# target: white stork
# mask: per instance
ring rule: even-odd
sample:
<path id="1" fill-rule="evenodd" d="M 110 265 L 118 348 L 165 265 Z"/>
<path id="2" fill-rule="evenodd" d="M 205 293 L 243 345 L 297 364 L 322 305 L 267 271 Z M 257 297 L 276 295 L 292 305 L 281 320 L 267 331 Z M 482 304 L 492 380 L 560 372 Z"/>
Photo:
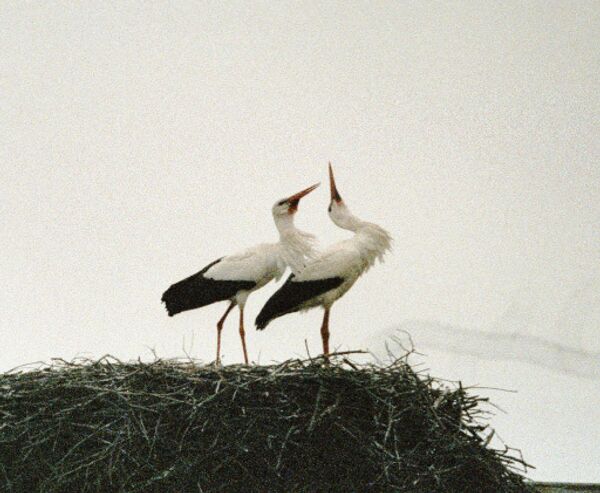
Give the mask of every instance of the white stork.
<path id="1" fill-rule="evenodd" d="M 371 267 L 378 258 L 382 262 L 385 253 L 390 249 L 392 239 L 388 232 L 376 224 L 364 221 L 353 215 L 342 199 L 336 187 L 331 164 L 329 166 L 331 200 L 328 210 L 331 219 L 338 227 L 354 232 L 353 237 L 334 244 L 325 250 L 298 273 L 292 273 L 280 289 L 276 291 L 264 306 L 256 319 L 257 330 L 263 330 L 272 320 L 288 313 L 306 310 L 320 305 L 325 309 L 321 330 L 324 356 L 329 355 L 329 316 L 332 304 L 347 292 L 357 279 Z"/>
<path id="2" fill-rule="evenodd" d="M 300 199 L 316 188 L 317 184 L 275 203 L 272 209 L 273 218 L 280 235 L 278 243 L 265 243 L 254 246 L 239 253 L 219 258 L 206 266 L 199 272 L 169 287 L 161 297 L 166 306 L 169 316 L 211 304 L 218 301 L 229 300 L 230 304 L 217 324 L 217 351 L 216 362 L 220 362 L 221 331 L 226 318 L 234 306 L 238 305 L 240 314 L 239 321 L 239 330 L 245 363 L 248 364 L 248 357 L 246 348 L 243 315 L 245 304 L 250 293 L 264 286 L 273 279 L 280 279 L 288 264 L 293 272 L 298 272 L 313 255 L 314 236 L 295 228 L 294 219 Z"/>

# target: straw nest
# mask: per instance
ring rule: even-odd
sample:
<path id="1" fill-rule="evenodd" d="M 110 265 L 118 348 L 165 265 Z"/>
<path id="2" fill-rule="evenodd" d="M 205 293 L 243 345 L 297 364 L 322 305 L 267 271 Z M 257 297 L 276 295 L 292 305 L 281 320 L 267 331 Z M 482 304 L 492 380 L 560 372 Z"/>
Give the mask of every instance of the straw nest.
<path id="1" fill-rule="evenodd" d="M 193 362 L 165 361 L 123 363 L 109 356 L 97 361 L 54 361 L 48 366 L 0 375 L 0 490 L 4 492 L 84 493 L 91 492 L 309 492 L 532 492 L 519 472 L 526 465 L 511 449 L 491 450 L 484 435 L 490 437 L 481 399 L 458 385 L 450 388 L 433 378 L 415 373 L 403 357 L 386 367 L 356 364 L 339 355 L 328 364 L 321 359 L 293 360 L 270 366 L 196 366 Z"/>

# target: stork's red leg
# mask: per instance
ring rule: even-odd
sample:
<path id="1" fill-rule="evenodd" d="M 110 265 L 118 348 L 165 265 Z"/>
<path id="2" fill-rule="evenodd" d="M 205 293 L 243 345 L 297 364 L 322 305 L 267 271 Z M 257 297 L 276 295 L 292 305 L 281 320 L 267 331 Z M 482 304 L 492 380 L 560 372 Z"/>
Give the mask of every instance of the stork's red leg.
<path id="1" fill-rule="evenodd" d="M 239 331 L 242 343 L 243 352 L 244 356 L 245 364 L 248 364 L 248 358 L 245 339 L 245 334 L 243 318 L 243 306 L 241 305 L 239 306 L 240 314 L 239 327 Z"/>
<path id="2" fill-rule="evenodd" d="M 228 315 L 235 305 L 236 304 L 233 300 L 228 307 L 224 314 L 217 324 L 217 350 L 216 363 L 219 364 L 220 362 L 220 356 L 221 336 L 221 332 L 225 321 Z"/>
<path id="3" fill-rule="evenodd" d="M 321 333 L 323 345 L 323 353 L 325 357 L 329 357 L 329 315 L 330 309 L 325 307 L 323 320 L 321 328 Z"/>

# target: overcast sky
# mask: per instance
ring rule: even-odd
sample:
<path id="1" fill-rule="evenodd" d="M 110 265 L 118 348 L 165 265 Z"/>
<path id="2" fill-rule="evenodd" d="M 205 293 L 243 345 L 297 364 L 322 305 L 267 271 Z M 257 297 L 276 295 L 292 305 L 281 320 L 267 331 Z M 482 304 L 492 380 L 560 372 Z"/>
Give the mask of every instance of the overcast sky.
<path id="1" fill-rule="evenodd" d="M 0 6 L 0 212 L 2 220 L 0 370 L 31 361 L 111 354 L 124 359 L 191 355 L 209 362 L 215 351 L 215 324 L 226 306 L 219 304 L 168 318 L 159 300 L 165 288 L 220 256 L 277 237 L 269 209 L 276 200 L 326 178 L 327 161 L 334 163 L 339 189 L 354 213 L 387 228 L 395 239 L 394 254 L 363 277 L 331 311 L 332 345 L 339 349 L 371 349 L 381 356 L 383 344 L 398 328 L 412 333 L 424 367 L 443 378 L 518 391 L 489 394 L 505 411 L 491 420 L 501 437 L 537 467 L 533 479 L 600 481 L 600 378 L 593 362 L 600 362 L 600 2 L 178 2 L 117 2 L 3 2 Z M 257 334 L 252 321 L 276 286 L 272 284 L 251 296 L 246 309 L 250 358 L 263 363 L 306 355 L 305 340 L 312 355 L 320 352 L 320 310 L 286 316 Z M 323 246 L 348 236 L 328 222 L 326 186 L 302 200 L 297 218 L 299 226 L 318 235 Z M 224 363 L 240 362 L 242 354 L 233 316 L 223 332 Z"/>

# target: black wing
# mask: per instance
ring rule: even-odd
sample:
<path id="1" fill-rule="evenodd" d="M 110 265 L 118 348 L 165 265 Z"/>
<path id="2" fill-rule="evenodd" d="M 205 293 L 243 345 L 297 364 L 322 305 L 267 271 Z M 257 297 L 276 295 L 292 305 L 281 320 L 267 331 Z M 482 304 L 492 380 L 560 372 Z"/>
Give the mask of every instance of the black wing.
<path id="1" fill-rule="evenodd" d="M 161 300 L 165 303 L 168 314 L 172 316 L 178 313 L 208 305 L 215 302 L 230 299 L 239 291 L 252 289 L 256 284 L 254 281 L 216 280 L 204 277 L 204 273 L 211 267 L 221 261 L 222 257 L 206 266 L 199 272 L 187 278 L 172 285 L 168 289 L 162 296 Z"/>
<path id="2" fill-rule="evenodd" d="M 294 273 L 286 281 L 279 290 L 276 291 L 266 303 L 257 317 L 255 323 L 258 330 L 264 329 L 272 320 L 288 313 L 298 311 L 304 303 L 319 295 L 337 287 L 342 284 L 344 280 L 340 277 L 336 277 L 319 280 L 299 281 L 294 280 Z"/>

